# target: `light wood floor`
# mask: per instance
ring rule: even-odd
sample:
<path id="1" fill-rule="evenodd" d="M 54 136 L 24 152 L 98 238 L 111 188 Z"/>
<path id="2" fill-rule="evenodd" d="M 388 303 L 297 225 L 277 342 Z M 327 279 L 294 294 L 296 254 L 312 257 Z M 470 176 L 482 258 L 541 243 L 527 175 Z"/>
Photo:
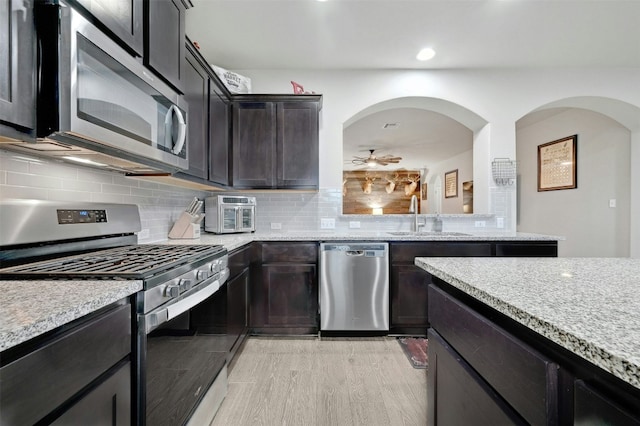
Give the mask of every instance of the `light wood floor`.
<path id="1" fill-rule="evenodd" d="M 388 337 L 347 339 L 339 338 L 281 338 L 251 337 L 246 342 L 229 376 L 228 393 L 211 426 L 267 425 L 271 426 L 290 425 L 294 426 L 311 425 L 352 426 L 361 425 L 426 425 L 426 369 L 413 369 L 395 338 Z"/>

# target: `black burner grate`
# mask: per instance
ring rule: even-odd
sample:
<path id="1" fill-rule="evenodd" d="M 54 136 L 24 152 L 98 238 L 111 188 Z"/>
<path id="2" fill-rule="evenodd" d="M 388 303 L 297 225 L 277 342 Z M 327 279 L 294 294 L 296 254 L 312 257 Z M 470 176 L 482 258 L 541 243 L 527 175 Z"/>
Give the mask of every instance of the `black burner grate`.
<path id="1" fill-rule="evenodd" d="M 191 263 L 205 258 L 214 257 L 225 250 L 222 246 L 180 245 L 136 245 L 103 250 L 79 255 L 26 264 L 8 268 L 0 269 L 0 277 L 69 278 L 104 277 L 112 277 L 136 279 L 143 279 L 174 268 L 178 266 Z"/>

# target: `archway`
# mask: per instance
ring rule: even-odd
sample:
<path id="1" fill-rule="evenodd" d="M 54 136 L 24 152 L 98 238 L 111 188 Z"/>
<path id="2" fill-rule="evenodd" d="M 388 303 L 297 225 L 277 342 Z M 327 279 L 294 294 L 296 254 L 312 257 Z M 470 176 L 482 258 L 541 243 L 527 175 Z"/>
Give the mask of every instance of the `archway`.
<path id="1" fill-rule="evenodd" d="M 573 97 L 552 102 L 535 109 L 517 121 L 516 141 L 520 173 L 518 193 L 518 231 L 549 233 L 567 236 L 567 241 L 560 244 L 560 256 L 640 257 L 640 131 L 640 108 L 615 99 L 598 97 Z M 567 136 L 571 134 L 578 134 L 577 164 L 578 186 L 575 190 L 537 192 L 537 163 L 537 145 Z"/>
<path id="2" fill-rule="evenodd" d="M 461 176 L 458 183 L 460 187 L 465 180 L 475 180 L 478 175 L 480 183 L 487 180 L 483 178 L 488 172 L 487 167 L 488 161 L 482 157 L 487 153 L 486 149 L 482 149 L 476 154 L 478 147 L 476 143 L 476 136 L 487 125 L 487 121 L 479 115 L 460 105 L 443 99 L 427 97 L 402 97 L 387 100 L 371 105 L 354 114 L 343 123 L 343 136 L 346 135 L 347 130 L 373 117 L 381 116 L 388 112 L 391 116 L 395 111 L 406 110 L 419 110 L 441 116 L 448 120 L 451 126 L 463 127 L 469 141 L 469 154 L 465 154 L 461 151 L 457 152 L 467 171 L 466 176 Z M 436 169 L 429 170 L 431 166 L 423 163 L 413 168 L 424 171 L 422 183 L 429 182 L 429 210 L 423 208 L 422 212 L 435 213 L 447 213 L 446 208 L 442 211 L 442 199 L 434 203 L 433 194 L 435 177 L 432 173 L 442 174 L 443 170 Z M 489 188 L 487 184 L 474 184 L 474 199 L 479 201 L 473 212 L 478 213 L 489 213 Z M 347 139 L 343 138 L 343 163 L 347 163 L 354 153 L 352 152 L 347 153 Z M 463 213 L 462 202 L 460 201 L 460 211 L 455 213 Z M 462 189 L 459 189 L 460 200 L 462 200 Z M 480 167 L 475 166 L 480 163 Z M 453 203 L 453 199 L 448 201 Z M 483 140 L 482 144 L 487 142 Z"/>

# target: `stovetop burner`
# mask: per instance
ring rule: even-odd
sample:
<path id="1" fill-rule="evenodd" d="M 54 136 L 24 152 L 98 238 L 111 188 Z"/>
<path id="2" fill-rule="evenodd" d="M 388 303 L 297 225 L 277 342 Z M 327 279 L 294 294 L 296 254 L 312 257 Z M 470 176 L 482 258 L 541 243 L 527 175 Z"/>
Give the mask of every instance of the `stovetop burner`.
<path id="1" fill-rule="evenodd" d="M 40 279 L 45 278 L 100 278 L 113 277 L 129 279 L 146 279 L 159 273 L 173 269 L 179 266 L 214 257 L 226 251 L 223 246 L 187 245 L 134 245 L 101 250 L 80 255 L 75 255 L 0 269 L 0 278 L 6 279 L 11 278 L 23 279 L 28 278 Z"/>

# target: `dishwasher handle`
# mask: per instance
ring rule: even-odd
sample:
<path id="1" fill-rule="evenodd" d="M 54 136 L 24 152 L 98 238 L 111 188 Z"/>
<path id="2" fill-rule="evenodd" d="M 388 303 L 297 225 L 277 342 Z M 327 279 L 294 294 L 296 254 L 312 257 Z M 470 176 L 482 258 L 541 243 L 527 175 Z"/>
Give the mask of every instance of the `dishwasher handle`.
<path id="1" fill-rule="evenodd" d="M 364 250 L 350 250 L 345 252 L 347 256 L 363 256 L 364 254 Z"/>

